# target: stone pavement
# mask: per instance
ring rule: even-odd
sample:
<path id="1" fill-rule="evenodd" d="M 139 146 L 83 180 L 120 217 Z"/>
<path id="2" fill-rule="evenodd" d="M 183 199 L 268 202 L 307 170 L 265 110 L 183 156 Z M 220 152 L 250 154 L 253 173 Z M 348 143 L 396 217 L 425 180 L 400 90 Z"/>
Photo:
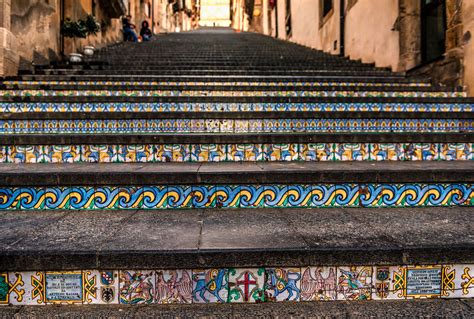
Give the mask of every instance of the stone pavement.
<path id="1" fill-rule="evenodd" d="M 141 210 L 123 211 L 50 211 L 32 212 L 24 211 L 0 212 L 0 241 L 3 245 L 0 249 L 0 269 L 14 271 L 18 269 L 34 270 L 115 269 L 139 269 L 270 266 L 344 265 L 407 264 L 474 263 L 474 224 L 467 221 L 465 217 L 473 212 L 471 207 L 427 208 L 409 208 L 367 209 L 361 208 L 293 209 L 178 210 L 150 211 Z"/>
<path id="2" fill-rule="evenodd" d="M 32 306 L 16 307 L 0 307 L 0 318 L 113 318 L 241 318 L 342 318 L 346 319 L 381 318 L 387 319 L 394 318 L 436 318 L 463 319 L 474 318 L 474 300 L 435 300 L 416 300 L 411 302 L 397 301 L 367 302 L 343 302 L 299 303 L 231 304 L 221 304 L 165 305 L 140 307 L 120 306 L 83 306 L 73 307 L 67 306 L 45 307 Z"/>

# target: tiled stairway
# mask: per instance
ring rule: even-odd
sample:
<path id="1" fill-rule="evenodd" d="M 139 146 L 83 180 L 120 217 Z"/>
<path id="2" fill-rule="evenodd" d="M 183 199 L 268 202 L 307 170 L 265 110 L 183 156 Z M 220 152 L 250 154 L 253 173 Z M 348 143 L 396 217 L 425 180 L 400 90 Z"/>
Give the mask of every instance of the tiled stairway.
<path id="1" fill-rule="evenodd" d="M 254 34 L 185 34 L 162 35 L 150 43 L 123 44 L 103 49 L 85 64 L 42 66 L 0 84 L 0 243 L 0 287 L 7 292 L 0 296 L 0 304 L 31 305 L 63 303 L 106 304 L 246 302 L 439 298 L 474 298 L 474 246 L 472 220 L 474 200 L 474 100 L 461 91 L 432 86 L 427 79 L 416 79 Z"/>

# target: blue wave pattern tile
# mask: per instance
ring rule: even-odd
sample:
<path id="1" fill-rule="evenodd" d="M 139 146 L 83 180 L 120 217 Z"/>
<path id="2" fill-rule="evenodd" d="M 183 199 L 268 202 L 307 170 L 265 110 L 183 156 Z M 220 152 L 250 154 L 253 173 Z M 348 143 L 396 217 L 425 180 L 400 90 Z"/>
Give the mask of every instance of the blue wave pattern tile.
<path id="1" fill-rule="evenodd" d="M 446 206 L 474 206 L 474 189 L 472 184 L 333 184 L 295 185 L 207 185 L 185 186 L 180 185 L 166 186 L 106 186 L 93 188 L 80 186 L 72 187 L 42 187 L 0 188 L 0 209 L 4 210 L 21 209 L 25 210 L 64 209 L 82 210 L 87 209 L 177 209 L 202 208 L 278 208 L 309 207 L 313 208 L 328 207 L 399 207 Z"/>
<path id="2" fill-rule="evenodd" d="M 241 112 L 284 111 L 322 111 L 326 112 L 345 111 L 361 112 L 366 111 L 393 112 L 474 112 L 474 104 L 452 103 L 346 103 L 237 103 L 202 103 L 198 102 L 192 103 L 135 103 L 131 102 L 113 103 L 64 103 L 58 102 L 50 103 L 30 102 L 32 103 L 16 102 L 6 103 L 0 101 L 0 112 L 12 113 L 31 112 Z"/>
<path id="3" fill-rule="evenodd" d="M 282 144 L 159 144 L 103 145 L 0 145 L 0 163 L 127 163 L 184 162 L 249 162 L 268 161 L 274 162 L 343 161 L 445 161 L 474 160 L 474 143 L 311 143 L 307 144 L 286 143 Z"/>
<path id="4" fill-rule="evenodd" d="M 226 120 L 222 121 L 218 120 L 190 119 L 166 120 L 5 120 L 0 121 L 0 134 L 51 134 L 68 133 L 83 134 L 96 133 L 100 134 L 141 133 L 155 134 L 166 133 L 256 133 L 287 132 L 426 132 L 474 132 L 474 120 L 440 119 L 421 120 L 415 119 L 290 119 L 240 120 Z"/>

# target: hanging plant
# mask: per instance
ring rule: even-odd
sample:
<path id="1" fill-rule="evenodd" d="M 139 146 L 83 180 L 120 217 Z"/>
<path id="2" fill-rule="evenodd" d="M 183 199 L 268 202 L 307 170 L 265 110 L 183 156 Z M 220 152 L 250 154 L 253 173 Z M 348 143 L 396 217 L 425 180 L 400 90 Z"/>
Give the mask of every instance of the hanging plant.
<path id="1" fill-rule="evenodd" d="M 90 35 L 96 35 L 101 29 L 100 25 L 96 19 L 93 15 L 88 15 L 84 20 L 80 19 L 78 21 L 74 21 L 67 17 L 61 24 L 61 34 L 66 37 L 73 38 L 86 38 Z"/>
<path id="2" fill-rule="evenodd" d="M 93 15 L 88 15 L 83 21 L 84 24 L 87 30 L 88 35 L 92 34 L 93 35 L 97 35 L 98 31 L 99 33 L 101 29 L 101 26 Z"/>
<path id="3" fill-rule="evenodd" d="M 86 26 L 85 25 L 84 21 L 81 20 L 77 21 L 73 21 L 69 18 L 66 18 L 61 24 L 61 34 L 66 37 L 71 38 L 87 38 L 88 34 L 88 31 Z"/>

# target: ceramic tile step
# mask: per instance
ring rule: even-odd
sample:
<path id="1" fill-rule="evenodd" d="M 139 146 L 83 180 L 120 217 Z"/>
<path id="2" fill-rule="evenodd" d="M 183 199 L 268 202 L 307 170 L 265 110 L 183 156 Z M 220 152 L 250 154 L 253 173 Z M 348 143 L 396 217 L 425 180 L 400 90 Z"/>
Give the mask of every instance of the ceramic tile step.
<path id="1" fill-rule="evenodd" d="M 82 136 L 82 142 L 78 144 L 54 144 L 54 140 L 62 142 L 72 139 L 62 136 L 53 135 L 34 140 L 28 136 L 24 139 L 15 137 L 15 140 L 25 143 L 32 141 L 40 144 L 29 144 L 13 143 L 0 145 L 0 163 L 52 164 L 57 163 L 147 163 L 186 162 L 198 163 L 227 162 L 336 162 L 371 161 L 474 161 L 474 140 L 471 136 L 471 142 L 437 143 L 386 143 L 285 143 L 280 140 L 264 143 L 235 143 L 215 144 L 213 139 L 210 143 L 196 143 L 192 144 L 176 143 L 172 144 L 170 139 L 161 139 L 167 142 L 157 143 L 157 139 L 154 135 L 150 144 L 143 143 L 113 144 L 114 137 L 92 139 L 88 136 Z M 118 141 L 124 141 L 128 138 L 119 138 Z M 102 141 L 94 145 L 94 141 Z"/>
<path id="2" fill-rule="evenodd" d="M 338 266 L 384 266 L 472 264 L 474 260 L 474 240 L 465 234 L 470 230 L 466 220 L 472 211 L 471 207 L 428 208 L 383 208 L 287 209 L 227 210 L 217 209 L 148 211 L 144 210 L 122 211 L 22 211 L 0 212 L 0 270 L 9 272 L 28 271 L 67 271 L 82 270 L 199 269 L 279 267 Z"/>
<path id="3" fill-rule="evenodd" d="M 301 89 L 297 90 L 277 89 L 279 90 L 265 90 L 265 88 L 260 88 L 257 90 L 240 90 L 236 89 L 229 91 L 218 87 L 217 89 L 207 88 L 199 90 L 186 89 L 146 90 L 148 91 L 130 90 L 99 90 L 95 89 L 79 90 L 50 90 L 46 89 L 34 90 L 0 90 L 0 97 L 4 98 L 13 97 L 53 97 L 57 96 L 62 97 L 104 97 L 115 96 L 138 97 L 165 97 L 169 96 L 184 97 L 253 97 L 255 96 L 268 97 L 370 97 L 431 98 L 459 98 L 466 97 L 466 92 L 440 91 L 426 91 L 420 90 L 412 91 L 405 88 L 399 91 L 395 90 L 380 91 L 376 88 L 369 88 L 369 90 L 355 90 L 351 89 L 344 91 L 323 89 L 314 91 Z"/>
<path id="4" fill-rule="evenodd" d="M 0 112 L 9 113 L 50 112 L 171 112 L 290 112 L 452 112 L 474 112 L 474 103 L 461 102 L 457 103 L 425 103 L 411 102 L 407 103 L 381 102 L 348 102 L 334 103 L 288 102 L 289 103 L 255 102 L 247 103 L 225 102 L 204 103 L 196 102 L 152 102 L 148 103 L 144 102 L 140 103 L 136 102 L 69 102 L 0 102 Z"/>
<path id="5" fill-rule="evenodd" d="M 448 184 L 459 183 L 468 185 L 473 182 L 474 162 L 470 161 L 456 161 L 452 162 L 432 162 L 428 164 L 423 162 L 352 162 L 348 163 L 340 162 L 336 163 L 316 162 L 292 163 L 135 163 L 105 163 L 99 166 L 93 163 L 75 164 L 40 165 L 16 164 L 0 164 L 0 186 L 5 187 L 89 185 L 89 186 L 112 185 L 132 186 L 137 185 L 270 185 L 286 185 L 299 184 L 303 185 L 341 183 L 351 185 L 357 183 L 361 184 L 368 183 L 376 184 L 431 183 Z"/>
<path id="6" fill-rule="evenodd" d="M 222 103 L 237 103 L 241 104 L 256 103 L 351 103 L 404 104 L 408 103 L 413 104 L 474 104 L 474 98 L 462 97 L 411 97 L 396 93 L 396 97 L 391 97 L 375 96 L 371 95 L 363 97 L 353 97 L 351 92 L 342 95 L 338 94 L 331 94 L 328 96 L 311 97 L 293 96 L 289 94 L 286 96 L 265 96 L 256 94 L 247 96 L 194 96 L 190 95 L 186 96 L 137 96 L 141 94 L 132 92 L 131 94 L 121 96 L 108 94 L 108 96 L 23 96 L 6 96 L 0 97 L 0 103 L 16 102 L 17 103 L 121 103 Z"/>
<path id="7" fill-rule="evenodd" d="M 474 119 L 474 112 L 390 112 L 368 111 L 364 112 L 342 111 L 325 112 L 303 111 L 262 111 L 236 112 L 232 111 L 226 112 L 186 112 L 181 111 L 171 112 L 50 112 L 24 112 L 0 113 L 0 120 L 104 120 L 125 120 L 180 119 L 184 120 L 201 119 L 206 121 L 213 120 L 225 121 L 226 120 L 244 120 L 273 119 L 273 120 L 310 119 L 316 120 L 321 119 L 425 119 L 462 119 L 467 120 Z"/>
<path id="8" fill-rule="evenodd" d="M 189 117 L 182 119 L 66 119 L 12 119 L 0 120 L 0 135 L 19 134 L 124 134 L 128 133 L 139 134 L 192 134 L 211 133 L 215 134 L 230 133 L 259 133 L 263 134 L 276 133 L 345 133 L 349 132 L 356 133 L 408 133 L 412 132 L 427 133 L 468 133 L 474 131 L 474 120 L 469 118 L 465 119 L 413 118 L 404 119 L 396 118 L 375 118 L 349 119 L 332 118 L 314 119 L 310 118 L 284 119 L 263 118 L 259 119 L 225 119 L 224 114 L 218 119 L 197 119 Z M 34 118 L 41 117 L 42 113 L 27 113 Z M 454 117 L 464 116 L 465 113 L 452 113 Z M 14 116 L 22 116 L 22 113 L 10 113 Z M 78 118 L 78 113 L 74 113 L 72 118 Z M 56 113 L 60 116 L 69 113 Z M 188 113 L 193 116 L 200 113 Z M 83 113 L 86 118 L 90 113 Z M 111 113 L 115 116 L 120 113 Z"/>

